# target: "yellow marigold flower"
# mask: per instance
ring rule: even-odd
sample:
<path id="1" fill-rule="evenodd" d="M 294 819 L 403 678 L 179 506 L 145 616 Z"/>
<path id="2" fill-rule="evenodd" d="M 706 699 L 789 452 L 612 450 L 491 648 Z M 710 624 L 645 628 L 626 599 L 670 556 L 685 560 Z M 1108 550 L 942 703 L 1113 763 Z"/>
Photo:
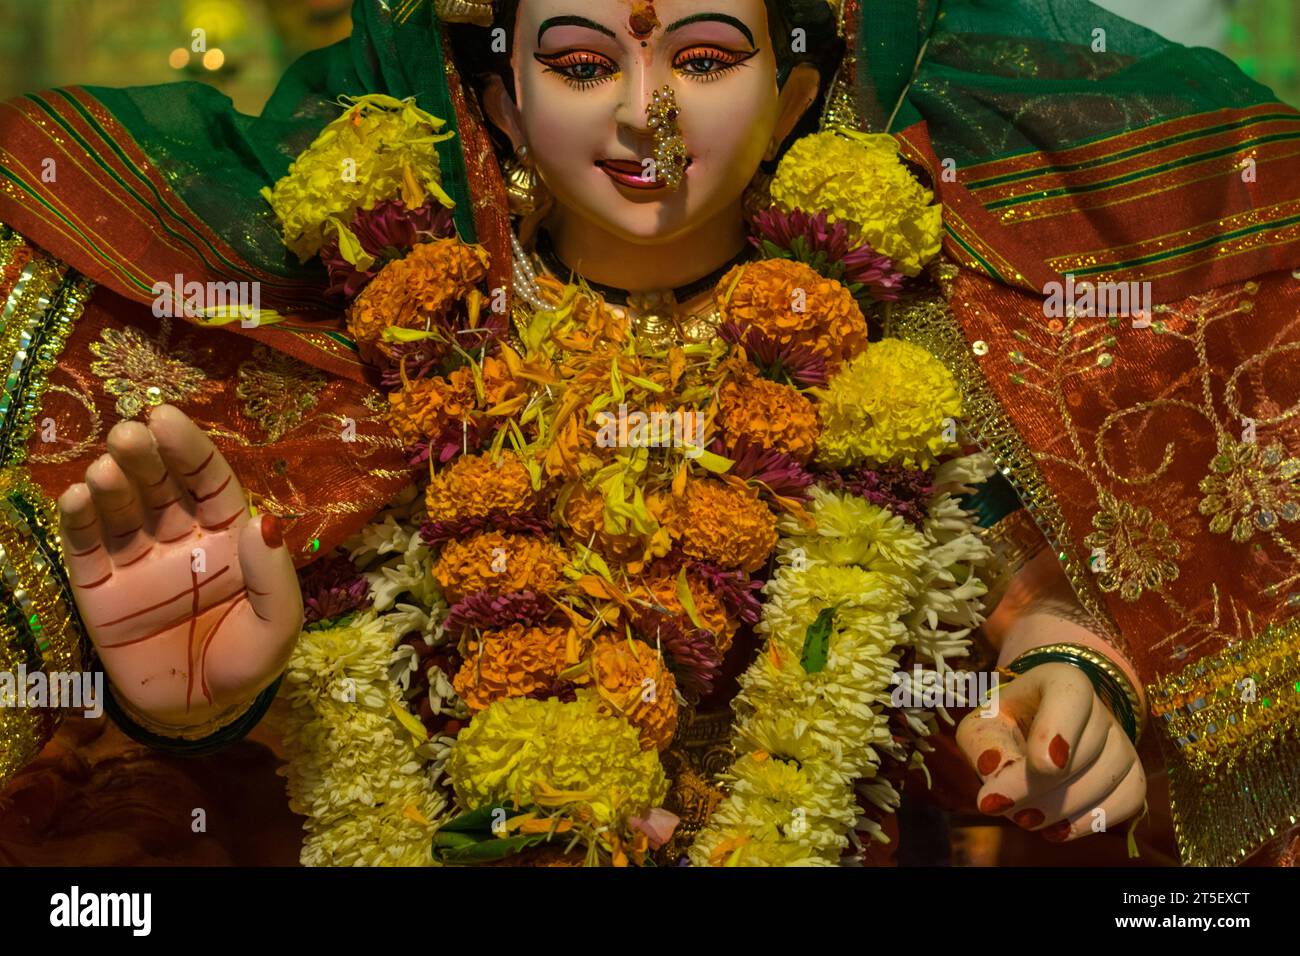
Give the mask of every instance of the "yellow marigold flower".
<path id="1" fill-rule="evenodd" d="M 910 467 L 929 468 L 941 453 L 956 446 L 944 437 L 945 423 L 962 415 L 962 401 L 954 379 L 945 366 L 923 348 L 896 338 L 874 343 L 834 375 L 826 388 L 816 391 L 822 427 L 816 458 L 820 464 L 838 469 L 865 461 L 875 464 L 895 463 Z"/>
<path id="2" fill-rule="evenodd" d="M 805 464 L 813 455 L 820 426 L 813 404 L 793 387 L 754 376 L 742 381 L 730 380 L 720 390 L 721 422 L 730 440 L 743 438 L 762 447 L 786 453 Z"/>
<path id="3" fill-rule="evenodd" d="M 722 321 L 735 321 L 743 327 L 755 327 L 782 344 L 806 345 L 823 355 L 832 369 L 861 351 L 868 342 L 868 328 L 866 320 L 849 290 L 838 281 L 824 277 L 805 264 L 791 260 L 769 259 L 734 267 L 719 283 L 715 295 Z"/>
<path id="4" fill-rule="evenodd" d="M 643 591 L 633 592 L 633 600 L 647 600 L 671 613 L 684 628 L 699 626 L 713 633 L 719 651 L 725 654 L 730 647 L 739 624 L 727 614 L 725 606 L 709 587 L 695 575 L 688 572 L 686 576 L 687 587 L 695 607 L 695 621 L 691 620 L 678 595 L 678 577 L 658 577 L 647 582 Z"/>
<path id="5" fill-rule="evenodd" d="M 445 768 L 460 805 L 468 811 L 509 798 L 518 805 L 575 806 L 599 825 L 620 826 L 629 816 L 641 815 L 664 802 L 669 786 L 655 750 L 643 750 L 636 730 L 623 719 L 605 714 L 600 696 L 588 691 L 579 691 L 576 701 L 567 703 L 554 699 L 509 698 L 495 702 L 478 714 L 458 737 Z"/>
<path id="6" fill-rule="evenodd" d="M 591 671 L 595 689 L 605 704 L 608 711 L 628 721 L 638 730 L 643 747 L 662 751 L 667 749 L 677 729 L 678 707 L 675 693 L 676 683 L 672 673 L 666 667 L 661 655 L 648 645 L 639 641 L 608 638 L 597 641 L 591 660 Z"/>
<path id="7" fill-rule="evenodd" d="M 561 570 L 567 562 L 564 553 L 549 540 L 527 535 L 487 531 L 462 540 L 450 540 L 443 548 L 433 569 L 433 574 L 449 602 L 457 602 L 470 595 L 483 591 L 498 593 L 526 590 L 547 594 L 554 592 L 561 582 Z"/>
<path id="8" fill-rule="evenodd" d="M 386 265 L 352 305 L 348 313 L 348 330 L 361 343 L 381 347 L 381 337 L 387 328 L 426 330 L 430 324 L 444 318 L 454 305 L 486 277 L 489 257 L 483 246 L 467 244 L 453 238 L 418 244 L 406 257 Z"/>
<path id="9" fill-rule="evenodd" d="M 529 627 L 515 622 L 502 630 L 483 633 L 481 640 L 471 640 L 468 644 L 465 662 L 453 680 L 454 690 L 474 713 L 499 700 L 512 697 L 524 697 L 549 690 L 557 681 L 561 672 L 579 663 L 585 652 L 584 643 L 572 628 L 551 626 Z"/>
<path id="10" fill-rule="evenodd" d="M 673 536 L 681 539 L 682 552 L 690 556 L 714 563 L 724 568 L 740 568 L 751 573 L 763 566 L 777 542 L 776 519 L 768 507 L 753 492 L 710 479 L 688 481 L 683 500 L 671 519 Z"/>
<path id="11" fill-rule="evenodd" d="M 812 134 L 795 142 L 781 162 L 771 188 L 772 200 L 787 210 L 801 209 L 813 214 L 825 210 L 830 221 L 848 220 L 854 241 L 868 243 L 876 252 L 890 257 L 897 269 L 913 277 L 940 251 L 942 228 L 942 207 L 933 204 L 934 194 L 922 186 L 900 160 L 897 141 L 890 135 L 837 131 Z"/>
<path id="12" fill-rule="evenodd" d="M 462 457 L 433 476 L 426 493 L 426 500 L 430 520 L 437 521 L 482 517 L 497 512 L 516 514 L 531 511 L 541 499 L 541 493 L 533 488 L 528 470 L 516 455 L 505 451 L 496 462 L 490 453 Z"/>
<path id="13" fill-rule="evenodd" d="M 428 190 L 447 208 L 454 204 L 442 189 L 437 144 L 453 138 L 455 134 L 439 132 L 447 123 L 418 108 L 413 100 L 401 101 L 380 94 L 358 97 L 344 114 L 325 127 L 310 147 L 293 162 L 287 175 L 262 193 L 281 222 L 285 243 L 304 262 L 316 255 L 327 240 L 331 221 L 350 223 L 354 213 L 400 195 L 409 200 L 418 198 L 418 190 Z"/>

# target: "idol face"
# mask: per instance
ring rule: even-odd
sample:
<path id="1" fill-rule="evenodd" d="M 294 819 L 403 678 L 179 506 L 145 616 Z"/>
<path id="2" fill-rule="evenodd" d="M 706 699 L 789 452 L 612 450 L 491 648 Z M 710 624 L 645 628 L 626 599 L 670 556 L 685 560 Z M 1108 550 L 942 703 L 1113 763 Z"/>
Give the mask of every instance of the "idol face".
<path id="1" fill-rule="evenodd" d="M 521 0 L 512 45 L 515 121 L 543 182 L 558 205 L 624 241 L 648 244 L 668 243 L 738 206 L 765 156 L 776 152 L 783 108 L 765 0 Z M 667 86 L 674 92 L 678 109 L 675 122 L 686 148 L 687 166 L 679 187 L 672 188 L 654 167 L 655 139 L 646 111 L 656 92 Z"/>

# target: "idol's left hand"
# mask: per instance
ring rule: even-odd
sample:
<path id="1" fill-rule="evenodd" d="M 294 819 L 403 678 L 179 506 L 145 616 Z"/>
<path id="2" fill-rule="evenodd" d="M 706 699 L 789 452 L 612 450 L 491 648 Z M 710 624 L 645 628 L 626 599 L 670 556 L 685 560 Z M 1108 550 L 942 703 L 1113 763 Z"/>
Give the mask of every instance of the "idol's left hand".
<path id="1" fill-rule="evenodd" d="M 981 812 L 1006 817 L 1025 829 L 1036 831 L 1051 842 L 1063 842 L 1113 827 L 1140 812 L 1145 800 L 1146 778 L 1132 740 L 1096 692 L 1086 673 L 1071 664 L 1054 662 L 1037 665 L 1001 688 L 994 716 L 982 716 L 982 709 L 970 713 L 958 727 L 957 742 L 984 782 L 977 799 Z M 1086 631 L 1076 625 L 1047 615 L 1033 615 L 1020 630 L 1017 653 L 1028 647 L 1060 641 L 1078 641 Z"/>

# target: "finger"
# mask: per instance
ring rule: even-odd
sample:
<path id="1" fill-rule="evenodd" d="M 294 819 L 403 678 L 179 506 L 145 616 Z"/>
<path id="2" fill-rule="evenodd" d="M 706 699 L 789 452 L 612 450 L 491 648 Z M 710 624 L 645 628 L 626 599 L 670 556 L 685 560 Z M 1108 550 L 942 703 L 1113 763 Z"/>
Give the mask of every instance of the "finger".
<path id="1" fill-rule="evenodd" d="M 1052 818 L 1048 809 L 1040 805 L 1043 796 L 1071 782 L 1090 767 L 1102 752 L 1106 744 L 1108 730 L 1114 723 L 1108 710 L 1094 697 L 1082 706 L 1088 710 L 1087 724 L 1078 745 L 1074 747 L 1065 772 L 1058 771 L 1053 764 L 1051 773 L 1043 773 L 1035 768 L 1031 760 L 1016 761 L 988 780 L 978 796 L 981 808 L 992 813 L 1000 813 L 1014 819 L 1025 810 L 1035 808 L 1048 813 L 1048 823 Z M 1023 715 L 1026 705 L 1033 705 L 1039 715 L 1057 691 L 1054 675 L 1045 667 L 1035 669 L 1012 683 L 1012 689 L 1020 684 L 1020 698 L 1012 697 L 1011 709 L 1018 715 Z M 1036 716 L 1032 721 L 1022 717 L 1021 726 L 1037 722 Z"/>
<path id="2" fill-rule="evenodd" d="M 1086 768 L 1050 789 L 1042 789 L 1041 784 L 1046 781 L 1058 782 L 1059 778 L 1033 774 L 1040 786 L 1028 799 L 1011 814 L 1013 821 L 1027 829 L 1038 829 L 1087 813 L 1101 804 L 1126 776 L 1133 763 L 1137 762 L 1136 752 L 1116 722 L 1108 719 L 1109 730 L 1105 745 L 1100 755 Z"/>
<path id="3" fill-rule="evenodd" d="M 206 531 L 214 532 L 241 528 L 250 517 L 241 486 L 228 464 L 205 433 L 178 409 L 169 405 L 161 405 L 154 409 L 149 419 L 149 429 L 153 433 L 160 456 L 173 476 L 190 494 L 199 527 Z"/>
<path id="4" fill-rule="evenodd" d="M 252 610 L 275 633 L 297 633 L 303 622 L 303 607 L 300 588 L 292 559 L 283 539 L 283 521 L 273 514 L 262 514 L 258 520 L 251 521 L 242 529 L 238 542 L 238 555 Z"/>
<path id="5" fill-rule="evenodd" d="M 958 727 L 957 742 L 968 760 L 987 782 L 977 801 L 982 813 L 999 814 L 1010 808 L 1018 798 L 1028 792 L 1023 777 L 1026 761 L 1025 739 L 1019 727 L 1029 722 L 1023 713 L 1032 705 L 1035 694 L 1029 685 L 1018 680 L 999 688 L 996 709 L 981 709 L 968 715 Z M 1013 793 L 993 784 L 994 779 L 1013 785 Z"/>
<path id="6" fill-rule="evenodd" d="M 102 527 L 88 486 L 82 482 L 69 487 L 58 500 L 60 528 L 64 559 L 71 583 L 79 590 L 102 586 L 112 574 L 112 564 L 102 540 Z"/>
<path id="7" fill-rule="evenodd" d="M 202 663 L 206 678 L 214 693 L 246 699 L 260 690 L 286 666 L 303 623 L 303 607 L 300 589 L 288 549 L 283 543 L 280 521 L 272 515 L 263 515 L 242 528 L 238 539 L 239 559 L 245 578 L 246 591 L 242 607 L 232 615 L 231 625 L 213 634 Z"/>
<path id="8" fill-rule="evenodd" d="M 190 509 L 191 501 L 164 463 L 158 451 L 153 434 L 144 424 L 136 421 L 118 423 L 110 432 L 107 441 L 110 454 L 121 469 L 134 483 L 143 501 L 144 510 L 155 538 L 159 543 L 166 544 L 181 540 L 192 530 L 196 519 Z"/>
<path id="9" fill-rule="evenodd" d="M 1066 842 L 1094 832 L 1100 832 L 1128 820 L 1140 811 L 1146 798 L 1146 782 L 1144 770 L 1139 760 L 1134 760 L 1117 786 L 1097 805 L 1040 830 L 1042 836 L 1050 842 Z M 1101 830 L 1094 829 L 1099 822 Z"/>
<path id="10" fill-rule="evenodd" d="M 86 469 L 86 481 L 103 530 L 102 537 L 110 558 L 116 567 L 123 567 L 138 559 L 152 544 L 144 533 L 146 522 L 144 510 L 134 485 L 109 454 L 104 454 Z"/>
<path id="11" fill-rule="evenodd" d="M 1041 700 L 1028 735 L 1028 759 L 1034 772 L 1050 776 L 1061 777 L 1096 757 L 1104 740 L 1104 728 L 1092 743 L 1092 753 L 1079 754 L 1083 735 L 1093 713 L 1094 701 L 1098 707 L 1104 707 L 1096 698 L 1092 683 L 1084 672 L 1070 664 L 1052 663 L 1034 669 L 1039 671 Z"/>

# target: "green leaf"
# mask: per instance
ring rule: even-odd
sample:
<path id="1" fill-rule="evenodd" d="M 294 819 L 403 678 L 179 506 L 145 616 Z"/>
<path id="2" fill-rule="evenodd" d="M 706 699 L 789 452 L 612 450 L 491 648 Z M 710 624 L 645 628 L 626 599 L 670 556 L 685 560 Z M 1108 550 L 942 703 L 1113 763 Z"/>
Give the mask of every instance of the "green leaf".
<path id="1" fill-rule="evenodd" d="M 817 673 L 822 671 L 826 665 L 828 657 L 830 638 L 832 632 L 834 618 L 839 605 L 822 610 L 813 623 L 808 626 L 800 662 L 806 673 Z"/>
<path id="2" fill-rule="evenodd" d="M 703 629 L 699 619 L 698 612 L 688 584 L 685 565 L 679 571 L 676 586 L 676 592 L 679 600 L 694 626 L 698 629 Z"/>

